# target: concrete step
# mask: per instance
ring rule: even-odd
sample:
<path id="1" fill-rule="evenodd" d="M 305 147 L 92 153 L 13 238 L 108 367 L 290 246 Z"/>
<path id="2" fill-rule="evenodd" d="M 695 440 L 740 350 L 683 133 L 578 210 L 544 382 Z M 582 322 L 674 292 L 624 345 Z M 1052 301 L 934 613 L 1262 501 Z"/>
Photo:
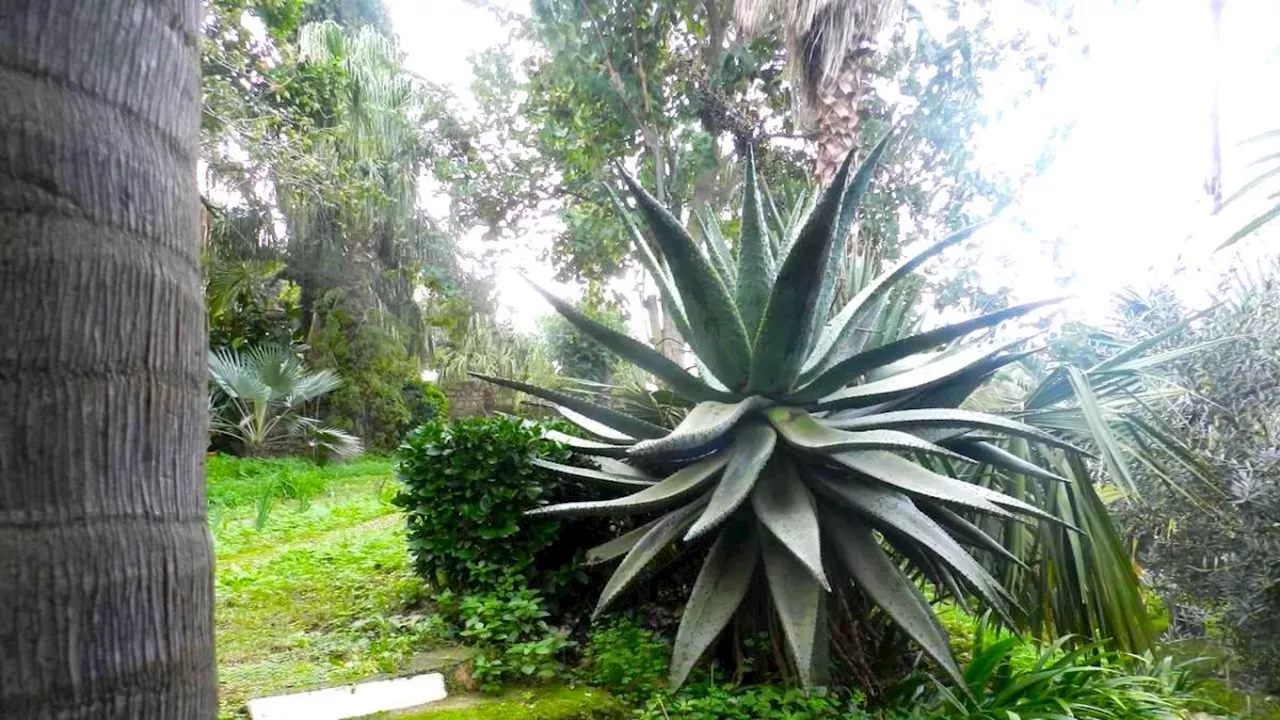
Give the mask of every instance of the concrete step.
<path id="1" fill-rule="evenodd" d="M 252 720 L 344 720 L 370 715 L 374 713 L 414 708 L 448 698 L 444 676 L 436 671 L 408 677 L 368 682 L 299 693 L 254 699 L 246 705 Z"/>

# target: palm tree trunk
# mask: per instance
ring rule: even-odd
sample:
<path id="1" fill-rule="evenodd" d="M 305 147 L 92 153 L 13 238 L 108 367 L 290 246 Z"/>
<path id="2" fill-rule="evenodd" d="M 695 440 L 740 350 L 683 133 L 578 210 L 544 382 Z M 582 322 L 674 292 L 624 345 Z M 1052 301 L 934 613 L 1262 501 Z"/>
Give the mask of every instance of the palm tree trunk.
<path id="1" fill-rule="evenodd" d="M 205 336 L 198 255 L 199 205 L 195 174 L 199 115 L 199 0 L 0 0 L 0 304 L 5 322 L 0 322 L 0 718 L 161 719 L 213 718 L 217 710 L 212 638 L 212 557 L 203 487 L 203 451 L 206 443 Z"/>
<path id="2" fill-rule="evenodd" d="M 857 56 L 851 52 L 846 58 L 838 74 L 819 89 L 815 112 L 816 138 L 818 153 L 815 168 L 816 179 L 823 185 L 829 182 L 839 168 L 847 154 L 857 144 L 859 127 L 858 107 L 863 91 L 863 79 L 864 71 Z"/>

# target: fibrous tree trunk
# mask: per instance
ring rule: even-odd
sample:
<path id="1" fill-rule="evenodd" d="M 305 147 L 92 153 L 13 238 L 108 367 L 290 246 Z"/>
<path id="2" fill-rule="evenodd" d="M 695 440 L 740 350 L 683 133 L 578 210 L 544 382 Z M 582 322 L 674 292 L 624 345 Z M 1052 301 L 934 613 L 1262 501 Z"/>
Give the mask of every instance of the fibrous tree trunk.
<path id="1" fill-rule="evenodd" d="M 838 73 L 817 89 L 817 99 L 813 108 L 817 149 L 818 153 L 815 168 L 816 179 L 824 186 L 834 175 L 850 150 L 854 148 L 858 139 L 859 126 L 858 105 L 864 89 L 863 82 L 864 70 L 857 55 L 851 52 L 845 59 Z"/>
<path id="2" fill-rule="evenodd" d="M 166 719 L 214 718 L 216 690 L 212 637 L 212 555 L 206 520 L 202 459 L 206 440 L 205 339 L 199 261 L 199 205 L 195 173 L 199 113 L 198 0 L 0 0 L 0 307 L 5 321 L 0 322 L 0 718 Z"/>

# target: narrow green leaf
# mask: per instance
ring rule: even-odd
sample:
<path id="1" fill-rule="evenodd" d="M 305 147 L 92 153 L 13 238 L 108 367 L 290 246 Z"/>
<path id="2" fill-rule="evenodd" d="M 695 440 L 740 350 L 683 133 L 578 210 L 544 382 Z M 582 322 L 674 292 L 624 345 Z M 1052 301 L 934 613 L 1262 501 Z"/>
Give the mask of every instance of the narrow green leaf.
<path id="1" fill-rule="evenodd" d="M 966 455 L 976 460 L 1016 475 L 1022 475 L 1056 482 L 1069 483 L 1069 479 L 1051 472 L 1031 462 L 988 442 L 980 442 L 962 443 L 955 446 L 956 451 Z"/>
<path id="2" fill-rule="evenodd" d="M 597 470 L 566 465 L 535 458 L 533 464 L 560 474 L 585 480 L 608 487 L 633 491 L 654 485 L 656 481 L 639 479 L 632 477 L 611 474 Z"/>
<path id="3" fill-rule="evenodd" d="M 670 506 L 703 489 L 726 464 L 728 457 L 721 453 L 684 467 L 658 483 L 647 487 L 631 495 L 610 500 L 574 502 L 551 505 L 530 510 L 524 514 L 531 516 L 576 516 L 592 514 L 606 515 L 611 514 L 630 515 Z"/>
<path id="4" fill-rule="evenodd" d="M 755 355 L 752 359 L 749 388 L 753 393 L 772 395 L 790 390 L 798 377 L 810 342 L 814 315 L 824 311 L 817 306 L 821 292 L 821 275 L 828 264 L 833 242 L 833 233 L 852 159 L 850 154 L 780 265 L 754 344 Z"/>
<path id="5" fill-rule="evenodd" d="M 769 231 L 766 236 L 768 240 L 768 248 L 770 256 L 771 280 L 772 274 L 781 258 L 781 244 L 787 231 L 787 222 L 780 211 L 774 197 L 765 183 L 759 184 L 768 208 L 767 218 L 769 225 Z"/>
<path id="6" fill-rule="evenodd" d="M 822 330 L 815 345 L 804 363 L 804 369 L 809 370 L 819 367 L 847 332 L 850 324 L 861 311 L 911 273 L 923 263 L 944 250 L 965 240 L 987 223 L 981 223 L 957 232 L 913 257 L 905 259 L 893 268 L 885 272 L 857 293 Z"/>
<path id="7" fill-rule="evenodd" d="M 751 496 L 753 511 L 764 527 L 788 549 L 808 570 L 824 589 L 831 591 L 823 566 L 821 537 L 816 506 L 814 500 L 797 473 L 792 461 L 780 453 L 774 453 L 758 480 Z"/>
<path id="8" fill-rule="evenodd" d="M 765 533 L 761 538 L 761 551 L 771 597 L 803 687 L 814 686 L 813 670 L 816 644 L 827 641 L 823 609 L 825 591 L 808 570 L 775 538 Z"/>
<path id="9" fill-rule="evenodd" d="M 978 330 L 994 327 L 1004 321 L 1025 315 L 1044 306 L 1060 302 L 1061 297 L 1021 305 L 922 333 L 859 353 L 833 365 L 794 395 L 797 401 L 812 401 L 834 392 L 871 370 L 908 358 L 958 339 Z"/>
<path id="10" fill-rule="evenodd" d="M 697 402 L 708 400 L 731 401 L 735 399 L 732 395 L 714 389 L 656 350 L 622 333 L 595 322 L 572 306 L 557 298 L 530 280 L 525 278 L 564 318 L 585 335 L 591 338 L 624 360 L 658 377 L 677 393 Z"/>
<path id="11" fill-rule="evenodd" d="M 706 509 L 685 537 L 686 541 L 694 540 L 724 522 L 749 496 L 761 471 L 772 454 L 776 443 L 776 434 L 767 424 L 757 422 L 748 424 L 736 431 L 733 443 L 728 452 L 729 459 L 721 479 L 717 484 Z"/>
<path id="12" fill-rule="evenodd" d="M 985 550 L 1026 570 L 1031 569 L 1019 558 L 976 525 L 946 507 L 939 505 L 933 505 L 925 508 L 925 512 L 950 531 L 953 536 L 969 545 Z"/>
<path id="13" fill-rule="evenodd" d="M 1135 358 L 1119 364 L 1108 364 L 1104 370 L 1091 371 L 1091 374 L 1136 373 L 1162 366 L 1180 359 L 1206 350 L 1216 346 L 1241 340 L 1245 336 L 1231 336 L 1211 340 L 1144 357 Z"/>
<path id="14" fill-rule="evenodd" d="M 632 585 L 639 575 L 659 553 L 674 541 L 688 526 L 705 503 L 705 498 L 698 502 L 688 504 L 664 516 L 650 525 L 645 526 L 648 530 L 637 539 L 604 588 L 593 613 L 593 619 L 601 615 L 616 598 Z"/>
<path id="15" fill-rule="evenodd" d="M 1280 216 L 1280 202 L 1278 204 L 1254 218 L 1234 233 L 1226 240 L 1215 249 L 1220 250 L 1228 247 L 1232 245 L 1256 231 L 1258 229 Z M 1280 167 L 1275 170 L 1280 173 Z"/>
<path id="16" fill-rule="evenodd" d="M 754 338 L 759 328 L 772 286 L 772 262 L 767 226 L 761 201 L 753 149 L 747 152 L 744 196 L 737 270 L 737 304 L 749 337 Z"/>
<path id="17" fill-rule="evenodd" d="M 631 444 L 636 442 L 635 438 L 563 406 L 558 405 L 554 407 L 558 414 L 581 429 L 599 438 L 609 442 Z"/>
<path id="18" fill-rule="evenodd" d="M 662 250 L 683 303 L 686 316 L 691 326 L 698 329 L 685 338 L 717 377 L 732 390 L 745 386 L 751 365 L 751 345 L 730 293 L 679 221 L 625 172 L 622 177 L 630 189 Z"/>
<path id="19" fill-rule="evenodd" d="M 966 687 L 961 673 L 951 653 L 947 633 L 918 589 L 879 544 L 871 528 L 854 517 L 844 513 L 824 513 L 824 523 L 832 530 L 829 534 L 835 553 L 859 587 L 900 627 L 962 687 Z"/>
<path id="20" fill-rule="evenodd" d="M 1066 369 L 1068 379 L 1077 399 L 1093 440 L 1099 447 L 1103 463 L 1118 484 L 1137 498 L 1140 494 L 1137 484 L 1129 471 L 1125 458 L 1121 451 L 1085 374 L 1077 368 L 1068 365 Z"/>
<path id="21" fill-rule="evenodd" d="M 533 395 L 587 417 L 627 436 L 645 439 L 662 437 L 668 433 L 667 429 L 640 419 L 618 412 L 554 390 L 534 386 L 527 383 L 475 373 L 468 373 L 479 379 Z"/>
<path id="22" fill-rule="evenodd" d="M 710 550 L 695 583 L 681 619 L 674 646 L 670 671 L 670 683 L 673 690 L 682 686 L 692 669 L 723 630 L 739 607 L 749 588 L 759 557 L 759 544 L 749 526 L 744 523 L 730 526 L 724 530 Z"/>
<path id="23" fill-rule="evenodd" d="M 734 403 L 724 403 L 711 401 L 699 403 L 685 417 L 678 426 L 663 437 L 639 443 L 632 448 L 631 455 L 637 458 L 661 458 L 687 455 L 691 451 L 698 450 L 716 442 L 730 432 L 741 419 L 768 404 L 767 399 L 757 396 L 752 396 Z"/>

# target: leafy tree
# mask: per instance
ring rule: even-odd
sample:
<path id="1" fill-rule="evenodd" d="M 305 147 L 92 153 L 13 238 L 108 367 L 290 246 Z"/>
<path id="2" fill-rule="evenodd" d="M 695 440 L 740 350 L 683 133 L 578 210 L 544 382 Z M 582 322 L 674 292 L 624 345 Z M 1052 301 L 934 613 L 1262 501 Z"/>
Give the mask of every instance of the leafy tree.
<path id="1" fill-rule="evenodd" d="M 0 559 L 0 646 L 0 716 L 18 718 L 87 717 L 125 720 L 213 719 L 217 711 L 213 636 L 213 562 L 202 486 L 206 420 L 203 313 L 200 290 L 196 176 L 201 4 L 192 0 L 111 0 L 86 4 L 34 1 L 5 4 L 0 66 L 6 88 L 0 95 L 0 194 L 5 211 L 0 222 L 0 305 L 6 318 L 0 333 Z"/>
<path id="2" fill-rule="evenodd" d="M 562 376 L 597 383 L 610 383 L 617 360 L 614 354 L 577 330 L 574 326 L 558 316 L 553 316 L 545 321 L 543 330 L 550 358 L 556 363 Z M 625 319 L 617 312 L 588 301 L 579 303 L 577 309 L 600 324 L 618 331 L 625 331 Z"/>

